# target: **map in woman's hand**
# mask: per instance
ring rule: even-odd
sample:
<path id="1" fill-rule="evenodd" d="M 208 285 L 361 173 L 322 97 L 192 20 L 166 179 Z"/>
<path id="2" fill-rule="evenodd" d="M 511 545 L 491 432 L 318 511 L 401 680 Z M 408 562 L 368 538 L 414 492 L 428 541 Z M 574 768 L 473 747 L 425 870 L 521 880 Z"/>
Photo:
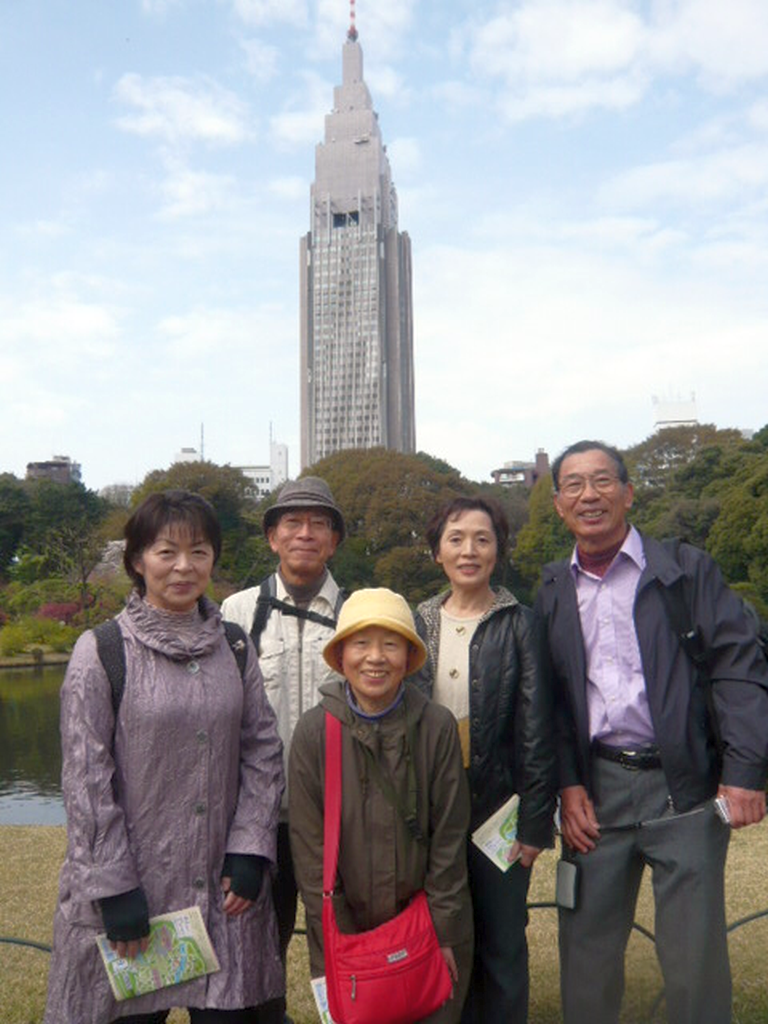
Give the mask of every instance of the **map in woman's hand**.
<path id="1" fill-rule="evenodd" d="M 220 966 L 210 941 L 199 907 L 195 906 L 151 918 L 148 950 L 133 959 L 121 957 L 112 948 L 105 934 L 98 935 L 96 939 L 115 999 L 121 1001 L 169 986 L 185 982 L 200 976 L 218 971 Z"/>

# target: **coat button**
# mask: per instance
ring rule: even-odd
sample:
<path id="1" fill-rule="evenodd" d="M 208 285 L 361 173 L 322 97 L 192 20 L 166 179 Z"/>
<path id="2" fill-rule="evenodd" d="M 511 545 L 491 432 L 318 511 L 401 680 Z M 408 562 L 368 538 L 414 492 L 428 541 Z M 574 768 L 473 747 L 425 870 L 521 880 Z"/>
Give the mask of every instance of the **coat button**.
<path id="1" fill-rule="evenodd" d="M 194 675 L 198 673 L 200 669 L 199 663 L 195 660 L 191 660 L 187 665 L 187 670 L 190 674 Z"/>
<path id="2" fill-rule="evenodd" d="M 207 732 L 201 729 L 197 731 L 196 736 L 197 739 L 200 744 L 205 744 L 207 741 Z"/>
<path id="3" fill-rule="evenodd" d="M 202 802 L 195 804 L 195 814 L 202 815 L 206 813 L 206 804 Z"/>
<path id="4" fill-rule="evenodd" d="M 193 884 L 194 888 L 201 890 L 205 888 L 205 880 L 200 877 L 194 879 Z"/>

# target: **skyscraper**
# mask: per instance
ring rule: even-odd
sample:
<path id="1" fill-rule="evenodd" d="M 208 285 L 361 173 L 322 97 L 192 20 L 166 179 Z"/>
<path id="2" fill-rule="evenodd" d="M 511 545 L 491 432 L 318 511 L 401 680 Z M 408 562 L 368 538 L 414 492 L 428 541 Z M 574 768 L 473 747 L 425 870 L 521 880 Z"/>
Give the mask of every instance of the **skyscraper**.
<path id="1" fill-rule="evenodd" d="M 325 138 L 316 148 L 315 181 L 311 190 L 311 230 L 301 241 L 301 463 L 303 468 L 339 450 L 382 446 L 409 453 L 415 450 L 411 265 L 410 238 L 398 229 L 397 197 L 371 96 L 363 78 L 363 57 L 353 20 L 343 47 L 343 82 L 334 91 L 334 109 L 325 117 Z"/>

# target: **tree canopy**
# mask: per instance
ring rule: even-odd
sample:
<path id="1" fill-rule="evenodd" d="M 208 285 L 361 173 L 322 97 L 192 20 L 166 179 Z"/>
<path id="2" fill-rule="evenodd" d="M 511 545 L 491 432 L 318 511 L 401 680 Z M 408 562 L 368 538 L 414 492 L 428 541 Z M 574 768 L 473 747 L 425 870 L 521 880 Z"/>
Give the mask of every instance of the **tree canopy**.
<path id="1" fill-rule="evenodd" d="M 258 505 L 247 497 L 248 480 L 240 470 L 207 462 L 184 463 L 149 473 L 131 496 L 131 509 L 126 507 L 124 488 L 115 490 L 111 502 L 78 484 L 58 484 L 47 481 L 20 481 L 10 474 L 0 474 L 0 582 L 7 581 L 0 594 L 1 608 L 12 617 L 55 603 L 77 602 L 81 610 L 93 603 L 96 592 L 91 571 L 106 541 L 119 539 L 127 516 L 151 491 L 178 487 L 202 494 L 214 505 L 222 526 L 223 549 L 214 584 L 217 597 L 257 583 L 275 568 L 276 559 L 261 531 L 264 511 L 277 499 L 274 494 Z M 438 591 L 445 583 L 441 568 L 433 562 L 424 533 L 429 520 L 441 505 L 459 495 L 489 494 L 501 502 L 511 523 L 512 566 L 501 565 L 497 577 L 527 602 L 533 599 L 544 563 L 567 555 L 573 542 L 553 508 L 551 477 L 542 478 L 529 493 L 521 484 L 508 489 L 467 480 L 445 461 L 422 452 L 412 456 L 379 448 L 339 452 L 306 471 L 326 479 L 345 517 L 348 535 L 332 559 L 333 573 L 343 587 L 387 586 L 403 593 L 412 604 Z M 659 431 L 624 453 L 635 487 L 635 501 L 629 519 L 645 533 L 659 538 L 678 536 L 706 549 L 717 559 L 726 579 L 768 615 L 768 424 L 748 442 L 737 431 L 699 425 Z"/>

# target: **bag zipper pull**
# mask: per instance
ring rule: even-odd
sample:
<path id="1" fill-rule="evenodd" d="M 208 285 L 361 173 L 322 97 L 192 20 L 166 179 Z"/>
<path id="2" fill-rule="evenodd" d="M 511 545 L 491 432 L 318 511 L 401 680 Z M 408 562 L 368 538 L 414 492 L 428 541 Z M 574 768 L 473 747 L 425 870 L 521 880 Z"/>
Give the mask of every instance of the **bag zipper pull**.
<path id="1" fill-rule="evenodd" d="M 356 996 L 356 976 L 352 974 L 351 979 L 352 986 L 351 989 L 351 999 L 355 1002 Z"/>

